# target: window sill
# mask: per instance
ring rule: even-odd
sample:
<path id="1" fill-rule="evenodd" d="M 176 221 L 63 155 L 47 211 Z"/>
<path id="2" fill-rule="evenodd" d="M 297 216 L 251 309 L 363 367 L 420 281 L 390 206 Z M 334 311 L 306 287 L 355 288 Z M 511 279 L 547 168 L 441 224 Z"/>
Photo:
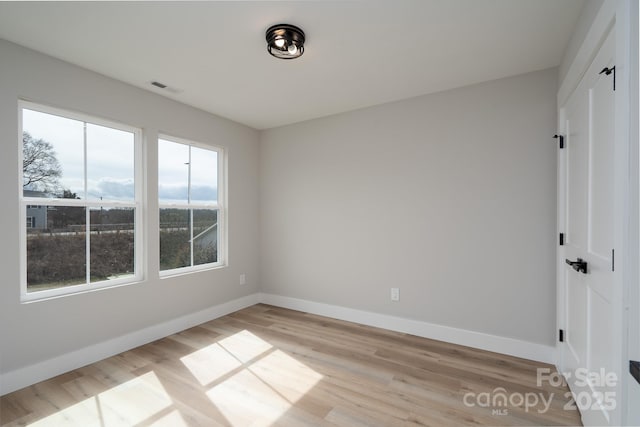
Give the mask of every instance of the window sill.
<path id="1" fill-rule="evenodd" d="M 175 269 L 160 271 L 159 276 L 161 280 L 163 279 L 181 276 L 202 272 L 222 269 L 227 267 L 227 265 L 223 263 L 217 264 L 207 264 L 198 266 L 177 268 Z"/>
<path id="2" fill-rule="evenodd" d="M 134 285 L 141 283 L 145 280 L 141 277 L 134 277 L 120 280 L 114 283 L 108 282 L 98 282 L 89 285 L 85 284 L 73 285 L 67 287 L 47 290 L 23 293 L 20 299 L 20 304 L 27 304 L 67 297 L 110 289 Z"/>

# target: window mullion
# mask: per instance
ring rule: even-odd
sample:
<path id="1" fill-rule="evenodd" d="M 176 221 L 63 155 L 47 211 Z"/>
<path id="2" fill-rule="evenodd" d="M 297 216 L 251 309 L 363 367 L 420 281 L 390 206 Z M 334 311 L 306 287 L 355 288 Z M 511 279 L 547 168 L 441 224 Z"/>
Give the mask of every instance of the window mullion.
<path id="1" fill-rule="evenodd" d="M 189 146 L 188 149 L 188 199 L 188 204 L 191 204 L 191 166 L 192 161 L 191 156 L 191 146 Z"/>
<path id="2" fill-rule="evenodd" d="M 85 205 L 85 260 L 86 258 L 85 266 L 86 284 L 90 284 L 90 270 L 91 266 L 90 257 L 90 248 L 91 244 L 90 239 L 90 209 L 87 203 Z M 84 155 L 83 159 L 84 167 L 83 165 L 84 172 L 83 176 L 84 182 L 84 199 L 87 200 L 88 189 L 87 176 L 88 176 L 87 169 L 88 162 L 87 159 L 87 123 L 83 121 L 83 147 Z"/>
<path id="3" fill-rule="evenodd" d="M 85 238 L 86 246 L 85 251 L 86 251 L 85 255 L 86 259 L 86 283 L 89 284 L 91 276 L 90 275 L 90 270 L 91 266 L 90 255 L 91 239 L 90 235 L 91 235 L 90 231 L 91 227 L 90 218 L 90 209 L 87 205 L 85 208 L 85 214 L 86 220 L 85 218 L 86 223 L 85 230 L 86 240 Z"/>
<path id="4" fill-rule="evenodd" d="M 193 209 L 189 209 L 190 217 L 190 265 L 193 266 L 194 264 L 194 234 L 193 229 L 194 231 L 193 216 Z"/>
<path id="5" fill-rule="evenodd" d="M 189 220 L 190 238 L 190 266 L 194 266 L 194 245 L 193 236 L 194 238 L 193 230 L 194 226 L 193 221 L 193 209 L 189 208 L 189 214 L 190 222 Z M 192 147 L 188 145 L 188 151 L 189 155 L 188 160 L 189 164 L 188 165 L 188 204 L 191 205 L 191 181 L 192 159 Z"/>
<path id="6" fill-rule="evenodd" d="M 168 209 L 194 209 L 213 210 L 217 210 L 221 207 L 217 204 L 197 204 L 193 203 L 189 204 L 183 203 L 179 204 L 165 203 L 159 203 L 159 208 Z"/>

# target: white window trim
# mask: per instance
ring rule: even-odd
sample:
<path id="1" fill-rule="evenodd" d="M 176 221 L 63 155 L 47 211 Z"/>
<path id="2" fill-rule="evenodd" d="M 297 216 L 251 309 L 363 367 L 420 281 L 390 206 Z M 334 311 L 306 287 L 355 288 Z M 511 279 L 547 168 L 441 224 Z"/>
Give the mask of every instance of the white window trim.
<path id="1" fill-rule="evenodd" d="M 219 146 L 202 143 L 174 136 L 164 133 L 158 133 L 158 140 L 164 140 L 189 146 L 217 152 L 218 173 L 217 176 L 217 203 L 162 203 L 158 198 L 158 216 L 160 209 L 200 209 L 217 210 L 218 238 L 218 244 L 217 262 L 183 267 L 166 270 L 159 270 L 159 274 L 160 278 L 164 278 L 187 274 L 201 271 L 221 268 L 227 266 L 227 228 L 226 219 L 227 215 L 226 208 L 226 154 L 224 148 Z M 160 233 L 159 227 L 157 232 Z M 158 174 L 160 173 L 158 166 Z"/>
<path id="2" fill-rule="evenodd" d="M 20 232 L 20 299 L 22 303 L 44 300 L 74 294 L 89 292 L 141 282 L 145 276 L 143 256 L 144 240 L 144 194 L 143 156 L 142 129 L 86 114 L 48 106 L 24 100 L 18 100 L 18 133 L 19 161 L 23 159 L 22 145 L 23 136 L 22 110 L 26 109 L 54 115 L 129 132 L 134 134 L 134 188 L 135 194 L 133 202 L 107 201 L 88 199 L 84 200 L 52 198 L 48 199 L 23 196 L 23 183 L 22 168 L 19 168 L 18 179 L 20 214 L 19 228 Z M 94 207 L 130 207 L 135 209 L 134 248 L 134 274 L 123 278 L 66 286 L 60 288 L 31 292 L 27 292 L 26 215 L 27 205 L 37 204 L 44 206 L 76 206 L 89 208 Z"/>

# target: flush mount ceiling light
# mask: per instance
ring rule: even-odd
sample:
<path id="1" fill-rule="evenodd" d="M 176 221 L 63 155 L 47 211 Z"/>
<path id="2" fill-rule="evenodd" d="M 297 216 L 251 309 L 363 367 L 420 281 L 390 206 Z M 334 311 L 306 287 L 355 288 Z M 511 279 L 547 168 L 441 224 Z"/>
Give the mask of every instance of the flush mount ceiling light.
<path id="1" fill-rule="evenodd" d="M 295 26 L 287 24 L 279 24 L 271 27 L 266 31 L 267 48 L 269 53 L 276 58 L 285 59 L 293 59 L 301 56 L 304 52 L 305 34 L 301 29 Z"/>

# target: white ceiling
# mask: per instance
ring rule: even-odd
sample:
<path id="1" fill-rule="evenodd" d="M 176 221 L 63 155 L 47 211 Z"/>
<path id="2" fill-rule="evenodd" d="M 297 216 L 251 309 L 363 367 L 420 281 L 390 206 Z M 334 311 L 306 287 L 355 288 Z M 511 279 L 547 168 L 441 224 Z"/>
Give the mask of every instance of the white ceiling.
<path id="1" fill-rule="evenodd" d="M 436 0 L 323 1 L 138 2 L 0 2 L 0 37 L 100 73 L 258 129 L 264 129 L 378 104 L 555 66 L 559 64 L 582 7 L 584 0 Z M 264 33 L 269 26 L 283 22 L 300 26 L 308 36 L 304 55 L 296 60 L 279 60 L 267 54 Z M 180 91 L 173 93 L 149 85 L 154 79 Z"/>

